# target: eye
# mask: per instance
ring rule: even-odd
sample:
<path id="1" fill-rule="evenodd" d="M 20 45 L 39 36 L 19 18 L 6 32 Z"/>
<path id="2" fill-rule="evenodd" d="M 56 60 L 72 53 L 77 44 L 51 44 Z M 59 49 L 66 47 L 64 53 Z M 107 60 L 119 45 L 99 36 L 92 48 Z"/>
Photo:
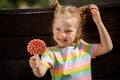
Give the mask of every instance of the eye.
<path id="1" fill-rule="evenodd" d="M 56 28 L 57 31 L 62 31 L 58 28 Z"/>
<path id="2" fill-rule="evenodd" d="M 69 33 L 67 34 L 74 32 L 71 30 L 67 30 L 64 32 Z"/>

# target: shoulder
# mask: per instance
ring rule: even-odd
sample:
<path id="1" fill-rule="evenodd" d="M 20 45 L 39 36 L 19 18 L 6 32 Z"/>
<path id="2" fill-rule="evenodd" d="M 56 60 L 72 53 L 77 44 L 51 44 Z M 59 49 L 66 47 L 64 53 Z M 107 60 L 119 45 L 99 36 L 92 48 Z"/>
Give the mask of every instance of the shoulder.
<path id="1" fill-rule="evenodd" d="M 54 46 L 50 46 L 52 47 L 48 47 L 47 46 L 46 51 L 48 51 L 56 50 L 56 47 Z"/>
<path id="2" fill-rule="evenodd" d="M 57 50 L 58 49 L 54 46 L 50 46 L 52 47 L 47 47 L 45 53 L 51 53 L 52 54 L 56 52 Z"/>
<path id="3" fill-rule="evenodd" d="M 89 45 L 89 43 L 88 43 L 82 39 L 81 39 L 76 43 L 79 44 Z"/>
<path id="4" fill-rule="evenodd" d="M 82 39 L 80 39 L 77 44 L 77 47 L 81 49 L 82 48 L 88 51 L 88 50 L 95 49 L 97 48 L 97 44 L 93 43 L 88 43 Z"/>

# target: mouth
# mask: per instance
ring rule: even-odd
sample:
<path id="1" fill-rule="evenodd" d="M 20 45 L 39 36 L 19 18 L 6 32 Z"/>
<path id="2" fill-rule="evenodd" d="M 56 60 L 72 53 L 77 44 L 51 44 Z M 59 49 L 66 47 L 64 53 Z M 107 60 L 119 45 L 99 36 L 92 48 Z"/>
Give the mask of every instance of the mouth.
<path id="1" fill-rule="evenodd" d="M 67 42 L 69 40 L 65 39 L 57 39 L 61 42 Z"/>

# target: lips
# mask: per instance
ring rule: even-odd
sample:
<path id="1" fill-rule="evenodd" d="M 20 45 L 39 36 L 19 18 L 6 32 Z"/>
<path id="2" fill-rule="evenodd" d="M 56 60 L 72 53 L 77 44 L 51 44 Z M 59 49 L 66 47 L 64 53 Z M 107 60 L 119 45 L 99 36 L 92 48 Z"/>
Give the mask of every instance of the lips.
<path id="1" fill-rule="evenodd" d="M 67 42 L 69 40 L 65 39 L 57 39 L 61 42 Z"/>

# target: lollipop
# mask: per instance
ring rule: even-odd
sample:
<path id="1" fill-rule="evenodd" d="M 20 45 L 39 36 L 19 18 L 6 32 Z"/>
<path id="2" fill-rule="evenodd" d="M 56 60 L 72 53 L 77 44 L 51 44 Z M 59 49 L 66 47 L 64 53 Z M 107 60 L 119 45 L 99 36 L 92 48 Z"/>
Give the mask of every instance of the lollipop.
<path id="1" fill-rule="evenodd" d="M 27 48 L 28 53 L 30 53 L 32 55 L 38 54 L 42 54 L 45 50 L 46 49 L 46 45 L 44 41 L 39 39 L 34 39 L 32 40 L 28 43 Z"/>

